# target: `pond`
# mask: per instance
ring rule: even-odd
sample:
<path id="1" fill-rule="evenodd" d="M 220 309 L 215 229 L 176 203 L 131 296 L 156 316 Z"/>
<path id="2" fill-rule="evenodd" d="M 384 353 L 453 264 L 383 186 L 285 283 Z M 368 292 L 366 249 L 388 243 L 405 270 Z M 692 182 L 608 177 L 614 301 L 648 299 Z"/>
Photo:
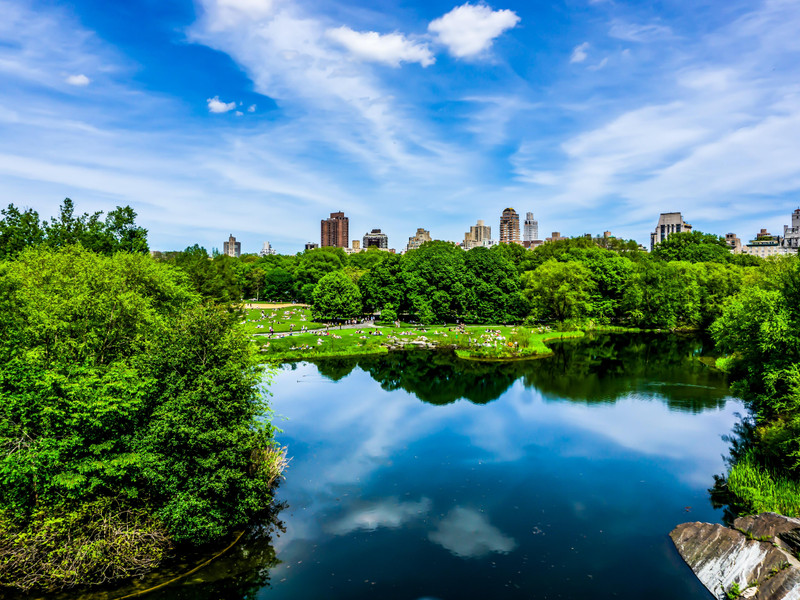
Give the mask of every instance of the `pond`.
<path id="1" fill-rule="evenodd" d="M 701 339 L 679 335 L 597 335 L 553 345 L 556 354 L 539 360 L 501 363 L 467 362 L 444 353 L 397 353 L 371 358 L 285 365 L 276 373 L 271 389 L 282 443 L 288 447 L 292 462 L 277 495 L 283 506 L 276 526 L 256 532 L 208 568 L 148 597 L 161 600 L 239 598 L 279 600 L 321 598 L 440 599 L 491 598 L 495 599 L 550 598 L 706 599 L 710 596 L 675 552 L 667 533 L 684 521 L 721 522 L 722 512 L 711 505 L 708 492 L 729 448 L 724 440 L 744 410 L 740 400 L 730 397 L 724 377 L 698 360 L 705 346 Z"/>

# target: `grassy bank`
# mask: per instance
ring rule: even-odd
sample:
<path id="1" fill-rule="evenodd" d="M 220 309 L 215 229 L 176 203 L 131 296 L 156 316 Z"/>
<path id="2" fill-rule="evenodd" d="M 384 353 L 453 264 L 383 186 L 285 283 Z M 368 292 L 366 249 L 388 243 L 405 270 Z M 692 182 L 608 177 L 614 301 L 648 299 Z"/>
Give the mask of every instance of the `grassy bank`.
<path id="1" fill-rule="evenodd" d="M 736 496 L 740 503 L 739 511 L 754 514 L 765 512 L 774 512 L 788 516 L 800 517 L 800 482 L 782 476 L 771 471 L 760 464 L 756 457 L 753 448 L 741 456 L 731 468 L 727 478 L 728 490 Z"/>
<path id="2" fill-rule="evenodd" d="M 555 332 L 537 328 L 498 326 L 472 326 L 461 328 L 454 326 L 427 327 L 406 325 L 399 327 L 370 327 L 351 329 L 332 329 L 324 334 L 295 334 L 269 339 L 264 336 L 253 337 L 266 361 L 276 361 L 366 355 L 384 353 L 390 348 L 452 348 L 463 358 L 481 360 L 500 360 L 530 358 L 550 354 L 551 350 L 543 343 L 552 340 L 581 337 L 583 332 Z"/>

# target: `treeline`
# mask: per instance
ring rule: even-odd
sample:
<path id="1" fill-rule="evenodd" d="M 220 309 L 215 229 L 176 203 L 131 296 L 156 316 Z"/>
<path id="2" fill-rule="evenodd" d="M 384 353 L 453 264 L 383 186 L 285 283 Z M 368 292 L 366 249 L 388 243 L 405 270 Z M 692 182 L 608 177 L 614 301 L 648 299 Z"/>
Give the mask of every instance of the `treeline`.
<path id="1" fill-rule="evenodd" d="M 706 328 L 721 312 L 723 302 L 769 265 L 765 260 L 752 256 L 731 254 L 722 238 L 698 232 L 675 234 L 649 254 L 638 250 L 636 243 L 618 243 L 609 250 L 585 238 L 563 240 L 527 250 L 518 245 L 502 245 L 465 251 L 447 242 L 430 242 L 402 256 L 374 250 L 347 255 L 341 248 L 320 248 L 293 255 L 227 257 L 218 255 L 209 260 L 207 252 L 198 246 L 156 256 L 185 270 L 200 293 L 219 302 L 247 298 L 277 301 L 296 301 L 312 304 L 318 318 L 350 318 L 366 313 L 380 313 L 383 319 L 408 318 L 429 324 L 458 321 L 473 323 L 518 323 L 527 320 L 581 324 L 616 325 L 641 328 Z"/>

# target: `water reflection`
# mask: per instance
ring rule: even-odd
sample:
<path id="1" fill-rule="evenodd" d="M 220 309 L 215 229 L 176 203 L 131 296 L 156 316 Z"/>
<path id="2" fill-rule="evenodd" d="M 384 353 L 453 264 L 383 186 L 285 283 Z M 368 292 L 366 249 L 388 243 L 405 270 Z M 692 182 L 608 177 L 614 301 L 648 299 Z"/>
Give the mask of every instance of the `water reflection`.
<path id="1" fill-rule="evenodd" d="M 634 391 L 648 397 L 666 400 L 674 409 L 696 412 L 721 406 L 726 396 L 724 376 L 697 360 L 709 346 L 700 336 L 641 333 L 637 334 L 591 334 L 583 338 L 550 344 L 554 354 L 543 359 L 505 362 L 464 361 L 447 351 L 433 353 L 425 351 L 396 352 L 376 357 L 326 360 L 317 364 L 320 373 L 332 381 L 339 381 L 358 368 L 366 372 L 386 391 L 406 390 L 425 402 L 442 406 L 464 398 L 476 404 L 485 404 L 499 398 L 517 379 L 522 379 L 526 387 L 538 389 L 547 399 L 566 399 L 585 403 L 612 402 Z"/>

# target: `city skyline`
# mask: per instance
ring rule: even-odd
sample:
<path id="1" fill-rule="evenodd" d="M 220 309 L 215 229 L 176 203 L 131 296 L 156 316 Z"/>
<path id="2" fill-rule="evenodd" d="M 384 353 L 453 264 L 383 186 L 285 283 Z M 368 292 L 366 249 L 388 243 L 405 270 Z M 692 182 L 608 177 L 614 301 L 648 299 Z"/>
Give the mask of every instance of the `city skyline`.
<path id="1" fill-rule="evenodd" d="M 599 227 L 647 246 L 655 214 L 681 211 L 697 230 L 749 239 L 762 228 L 779 233 L 800 199 L 800 108 L 794 87 L 800 73 L 800 6 L 787 0 L 707 0 L 689 5 L 671 0 L 654 5 L 596 0 L 536 5 L 517 0 L 485 4 L 456 2 L 316 2 L 309 0 L 180 0 L 156 5 L 140 0 L 119 4 L 82 1 L 0 0 L 0 191 L 9 201 L 51 217 L 66 196 L 83 212 L 108 211 L 119 205 L 132 205 L 147 228 L 154 249 L 181 249 L 197 242 L 211 249 L 232 230 L 245 248 L 258 248 L 266 237 L 278 252 L 291 252 L 313 238 L 304 218 L 343 208 L 360 232 L 378 224 L 397 247 L 421 224 L 443 239 L 461 240 L 465 227 L 481 218 L 497 227 L 494 216 L 508 206 L 535 212 L 543 239 L 550 230 L 576 237 Z"/>

